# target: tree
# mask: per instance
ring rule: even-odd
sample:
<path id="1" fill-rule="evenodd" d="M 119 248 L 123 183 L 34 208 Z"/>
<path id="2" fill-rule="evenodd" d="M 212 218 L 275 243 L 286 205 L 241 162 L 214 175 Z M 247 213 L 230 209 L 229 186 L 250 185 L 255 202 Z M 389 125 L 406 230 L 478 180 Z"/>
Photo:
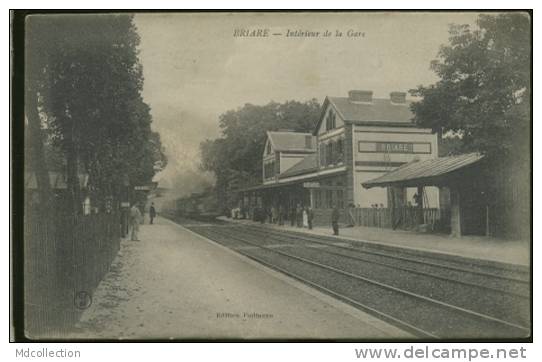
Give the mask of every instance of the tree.
<path id="1" fill-rule="evenodd" d="M 477 20 L 477 26 L 474 30 L 468 25 L 451 25 L 450 30 L 449 44 L 442 46 L 439 52 L 439 59 L 432 61 L 431 68 L 441 78 L 435 85 L 421 86 L 411 91 L 412 95 L 421 97 L 421 100 L 412 104 L 415 122 L 421 126 L 431 128 L 440 134 L 453 133 L 461 138 L 461 146 L 457 151 L 466 152 L 476 151 L 487 155 L 489 159 L 504 161 L 512 159 L 526 166 L 530 159 L 530 107 L 531 87 L 530 83 L 531 47 L 530 18 L 522 13 L 508 13 L 496 15 L 480 15 Z"/>
<path id="2" fill-rule="evenodd" d="M 219 117 L 219 123 L 222 133 L 222 137 L 215 140 L 207 140 L 201 143 L 200 147 L 202 159 L 201 169 L 214 172 L 218 179 L 230 170 L 234 170 L 246 174 L 252 178 L 259 178 L 261 174 L 261 158 L 266 138 L 266 131 L 285 129 L 301 132 L 312 132 L 320 113 L 320 107 L 316 99 L 305 102 L 289 101 L 282 103 L 271 102 L 263 106 L 247 104 L 236 110 L 227 111 Z"/>
<path id="3" fill-rule="evenodd" d="M 449 44 L 442 46 L 439 53 L 439 59 L 432 62 L 431 67 L 440 78 L 436 84 L 426 87 L 420 86 L 410 93 L 423 99 L 412 104 L 414 119 L 420 126 L 431 128 L 442 135 L 455 137 L 446 139 L 446 147 L 452 152 L 479 152 L 485 155 L 485 162 L 476 170 L 483 186 L 479 196 L 485 204 L 493 221 L 493 233 L 515 237 L 528 237 L 530 228 L 530 139 L 531 120 L 530 116 L 531 100 L 531 19 L 523 13 L 510 12 L 497 15 L 480 15 L 477 20 L 477 27 L 473 29 L 467 25 L 451 25 L 450 30 Z M 475 179 L 465 181 L 469 187 L 476 187 Z"/>
<path id="4" fill-rule="evenodd" d="M 89 188 L 96 198 L 115 194 L 127 175 L 132 185 L 149 183 L 158 167 L 164 167 L 166 162 L 158 133 L 152 132 L 150 109 L 141 96 L 143 81 L 142 69 L 138 56 L 139 37 L 134 26 L 131 15 L 72 15 L 66 16 L 31 16 L 27 22 L 27 48 L 29 52 L 26 63 L 27 75 L 26 79 L 27 97 L 27 110 L 29 123 L 47 133 L 47 141 L 65 155 L 69 188 L 72 196 L 72 206 L 76 210 L 79 204 L 78 189 L 78 173 L 83 171 L 89 174 Z"/>

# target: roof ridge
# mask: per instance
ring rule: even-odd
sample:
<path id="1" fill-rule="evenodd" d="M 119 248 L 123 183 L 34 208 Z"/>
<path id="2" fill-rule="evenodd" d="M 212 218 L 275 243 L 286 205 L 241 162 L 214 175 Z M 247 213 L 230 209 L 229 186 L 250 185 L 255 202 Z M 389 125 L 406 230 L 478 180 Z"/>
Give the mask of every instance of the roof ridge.
<path id="1" fill-rule="evenodd" d="M 299 134 L 312 135 L 312 133 L 310 132 L 291 131 L 273 131 L 269 130 L 266 132 L 271 133 L 276 133 L 293 134 Z"/>

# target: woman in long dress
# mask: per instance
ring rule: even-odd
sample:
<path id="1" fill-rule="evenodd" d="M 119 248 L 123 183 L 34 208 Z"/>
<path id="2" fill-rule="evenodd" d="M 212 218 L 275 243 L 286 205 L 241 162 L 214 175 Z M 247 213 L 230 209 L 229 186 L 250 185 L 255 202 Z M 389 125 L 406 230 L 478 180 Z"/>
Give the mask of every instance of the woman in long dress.
<path id="1" fill-rule="evenodd" d="M 308 227 L 308 217 L 307 208 L 303 208 L 303 217 L 302 215 L 303 221 L 303 227 L 309 228 Z"/>

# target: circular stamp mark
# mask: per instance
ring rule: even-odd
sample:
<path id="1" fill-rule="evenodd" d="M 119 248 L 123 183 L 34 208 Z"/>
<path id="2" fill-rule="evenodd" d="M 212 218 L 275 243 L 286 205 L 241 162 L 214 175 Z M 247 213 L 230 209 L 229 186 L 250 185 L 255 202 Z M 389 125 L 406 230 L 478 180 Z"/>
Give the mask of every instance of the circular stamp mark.
<path id="1" fill-rule="evenodd" d="M 76 308 L 81 309 L 87 309 L 92 303 L 92 298 L 91 294 L 85 291 L 80 291 L 75 294 L 74 300 L 74 304 Z"/>

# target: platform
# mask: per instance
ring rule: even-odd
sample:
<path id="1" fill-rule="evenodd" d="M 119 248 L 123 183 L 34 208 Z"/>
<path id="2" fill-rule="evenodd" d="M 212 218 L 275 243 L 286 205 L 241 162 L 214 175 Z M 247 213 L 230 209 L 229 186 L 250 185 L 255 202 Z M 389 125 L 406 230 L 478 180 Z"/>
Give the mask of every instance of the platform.
<path id="1" fill-rule="evenodd" d="M 94 294 L 92 306 L 85 311 L 78 325 L 78 332 L 71 338 L 146 339 L 358 339 L 409 338 L 407 333 L 395 327 L 241 255 L 194 233 L 166 219 L 157 218 L 154 225 L 141 225 L 140 242 L 122 241 L 121 250 L 111 269 Z"/>
<path id="2" fill-rule="evenodd" d="M 466 257 L 526 266 L 530 266 L 530 245 L 528 241 L 518 240 L 504 240 L 478 236 L 464 236 L 460 238 L 455 238 L 448 235 L 415 232 L 411 231 L 396 230 L 368 227 L 354 226 L 356 227 L 341 227 L 339 238 L 348 240 L 390 245 L 399 247 Z M 318 235 L 332 236 L 331 224 L 329 228 L 318 226 L 311 230 L 288 225 L 281 226 L 274 224 L 256 222 L 244 219 L 235 220 L 224 216 L 219 218 L 220 220 L 247 224 Z"/>

